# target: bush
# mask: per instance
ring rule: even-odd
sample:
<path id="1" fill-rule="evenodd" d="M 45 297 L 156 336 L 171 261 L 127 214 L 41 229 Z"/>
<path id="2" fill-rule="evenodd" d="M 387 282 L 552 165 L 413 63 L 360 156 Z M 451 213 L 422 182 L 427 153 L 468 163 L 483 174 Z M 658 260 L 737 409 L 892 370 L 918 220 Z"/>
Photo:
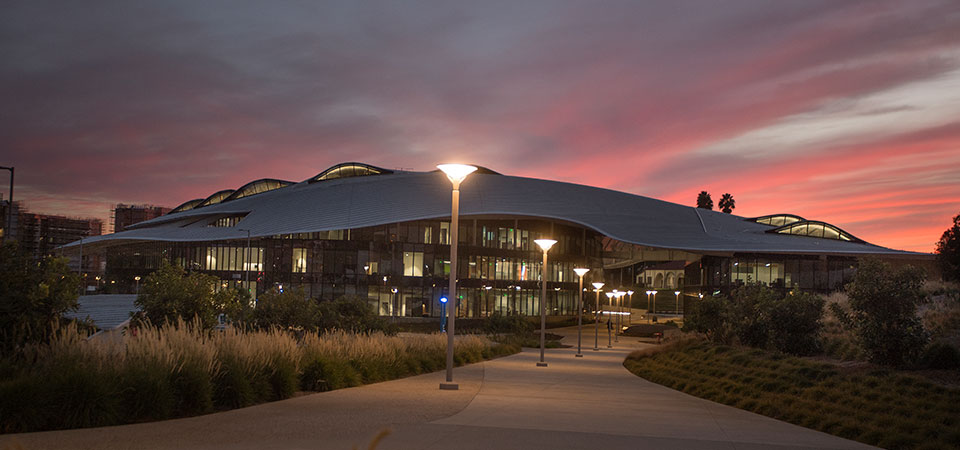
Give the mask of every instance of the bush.
<path id="1" fill-rule="evenodd" d="M 333 301 L 320 302 L 320 328 L 325 331 L 336 330 L 342 330 L 359 333 L 380 332 L 390 335 L 397 334 L 397 326 L 380 317 L 366 299 L 353 296 L 345 296 Z"/>
<path id="2" fill-rule="evenodd" d="M 291 289 L 281 292 L 274 288 L 260 295 L 257 301 L 256 306 L 251 315 L 251 325 L 257 329 L 266 330 L 275 327 L 283 329 L 297 329 L 312 332 L 317 331 L 320 320 L 320 309 L 316 301 L 308 297 L 302 288 Z"/>
<path id="3" fill-rule="evenodd" d="M 70 271 L 64 258 L 45 257 L 37 263 L 30 255 L 24 253 L 15 242 L 7 242 L 0 247 L 0 355 L 10 355 L 25 344 L 38 342 L 47 339 L 51 330 L 51 323 L 60 319 L 65 312 L 76 310 L 80 280 L 78 275 Z"/>
<path id="4" fill-rule="evenodd" d="M 909 366 L 917 361 L 929 338 L 917 313 L 918 306 L 925 298 L 922 290 L 925 276 L 922 270 L 911 265 L 895 269 L 887 263 L 874 258 L 865 258 L 860 261 L 859 267 L 850 283 L 844 287 L 849 299 L 850 311 L 844 311 L 837 307 L 833 308 L 844 324 L 854 330 L 870 361 L 878 364 L 899 367 Z"/>
<path id="5" fill-rule="evenodd" d="M 492 314 L 483 320 L 482 328 L 487 335 L 514 334 L 524 334 L 532 332 L 535 327 L 531 323 L 522 316 L 518 315 L 503 315 L 500 311 L 496 311 Z"/>
<path id="6" fill-rule="evenodd" d="M 960 352 L 954 347 L 944 343 L 934 343 L 926 347 L 920 359 L 920 366 L 929 369 L 960 369 Z"/>
<path id="7" fill-rule="evenodd" d="M 216 277 L 199 273 L 186 274 L 182 268 L 173 265 L 164 259 L 159 269 L 145 277 L 135 303 L 143 311 L 136 317 L 137 321 L 145 320 L 155 324 L 171 323 L 181 319 L 188 321 L 197 318 L 206 330 L 218 325 L 217 317 L 219 313 L 229 312 L 235 315 L 243 315 L 244 304 L 250 304 L 247 295 L 235 289 L 216 291 L 218 281 Z"/>
<path id="8" fill-rule="evenodd" d="M 811 354 L 820 349 L 824 301 L 818 296 L 805 293 L 788 293 L 784 295 L 773 289 L 759 284 L 750 284 L 736 289 L 729 296 L 706 296 L 689 307 L 683 330 L 704 333 L 713 342 L 730 344 L 735 338 L 740 344 L 758 348 L 772 348 L 783 352 L 800 355 Z"/>

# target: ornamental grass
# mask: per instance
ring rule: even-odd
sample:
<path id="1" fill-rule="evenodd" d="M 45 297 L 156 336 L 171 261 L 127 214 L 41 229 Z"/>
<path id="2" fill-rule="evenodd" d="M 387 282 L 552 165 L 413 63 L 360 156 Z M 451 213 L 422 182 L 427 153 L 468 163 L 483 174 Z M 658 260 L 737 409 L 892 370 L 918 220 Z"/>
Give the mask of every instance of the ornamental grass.
<path id="1" fill-rule="evenodd" d="M 0 360 L 0 432 L 8 433 L 114 425 L 190 416 L 288 398 L 298 391 L 323 391 L 371 383 L 440 370 L 445 366 L 446 336 L 438 334 L 403 337 L 337 331 L 298 338 L 293 334 L 278 330 L 248 332 L 237 329 L 207 332 L 194 324 L 181 321 L 170 325 L 140 327 L 136 333 L 117 339 L 89 340 L 71 323 L 56 330 L 48 343 L 30 345 L 17 354 Z M 455 344 L 455 358 L 457 365 L 520 351 L 516 346 L 497 344 L 478 336 L 458 336 Z"/>
<path id="2" fill-rule="evenodd" d="M 633 373 L 656 383 L 703 398 L 838 436 L 889 449 L 927 449 L 960 448 L 960 390 L 933 384 L 920 378 L 886 370 L 847 373 L 834 366 L 762 350 L 739 348 L 692 341 L 687 341 L 656 353 L 634 353 L 625 360 L 624 366 Z"/>

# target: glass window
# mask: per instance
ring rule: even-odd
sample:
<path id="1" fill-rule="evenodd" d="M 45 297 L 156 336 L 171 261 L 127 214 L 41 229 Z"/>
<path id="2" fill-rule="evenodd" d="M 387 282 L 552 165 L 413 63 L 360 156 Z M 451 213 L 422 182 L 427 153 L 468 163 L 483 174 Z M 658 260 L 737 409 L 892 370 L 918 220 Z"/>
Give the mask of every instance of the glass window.
<path id="1" fill-rule="evenodd" d="M 444 245 L 450 245 L 450 222 L 440 222 L 439 244 Z"/>
<path id="2" fill-rule="evenodd" d="M 423 252 L 404 252 L 403 266 L 404 276 L 421 277 L 423 276 Z"/>
<path id="3" fill-rule="evenodd" d="M 307 272 L 307 248 L 293 248 L 292 264 L 292 268 L 294 273 L 303 273 Z"/>

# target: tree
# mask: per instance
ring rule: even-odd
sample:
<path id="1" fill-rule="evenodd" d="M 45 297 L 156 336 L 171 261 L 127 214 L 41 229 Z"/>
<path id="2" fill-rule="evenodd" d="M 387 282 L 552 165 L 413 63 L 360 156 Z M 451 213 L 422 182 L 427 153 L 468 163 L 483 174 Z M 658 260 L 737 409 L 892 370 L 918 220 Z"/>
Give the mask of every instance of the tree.
<path id="1" fill-rule="evenodd" d="M 866 258 L 861 260 L 852 281 L 845 286 L 851 309 L 848 313 L 833 307 L 841 321 L 855 331 L 871 362 L 898 367 L 908 366 L 916 362 L 928 340 L 928 336 L 917 313 L 918 305 L 925 300 L 922 288 L 925 277 L 923 270 L 910 265 L 896 268 L 876 258 Z"/>
<path id="2" fill-rule="evenodd" d="M 943 279 L 951 281 L 960 281 L 960 213 L 953 218 L 953 225 L 943 233 L 936 247 L 937 260 L 940 266 Z"/>
<path id="3" fill-rule="evenodd" d="M 7 242 L 0 249 L 0 341 L 0 348 L 4 353 L 28 342 L 33 342 L 44 339 L 52 329 L 51 323 L 60 319 L 64 313 L 77 309 L 80 284 L 80 277 L 68 268 L 66 258 L 45 257 L 38 262 L 22 252 L 16 242 Z"/>
<path id="4" fill-rule="evenodd" d="M 354 332 L 382 331 L 388 334 L 393 334 L 397 333 L 397 326 L 381 318 L 365 298 L 351 296 L 345 296 L 332 301 L 325 301 L 320 303 L 320 314 L 321 318 L 320 327 L 324 330 L 339 329 Z"/>
<path id="5" fill-rule="evenodd" d="M 313 299 L 308 297 L 302 288 L 290 289 L 281 292 L 274 288 L 260 295 L 255 309 L 253 310 L 251 323 L 255 328 L 266 329 L 276 327 L 283 329 L 300 329 L 311 332 L 317 331 L 320 320 L 320 312 L 317 302 Z"/>
<path id="6" fill-rule="evenodd" d="M 697 207 L 700 208 L 711 210 L 713 209 L 713 201 L 710 195 L 707 191 L 702 191 L 698 194 L 697 201 Z"/>
<path id="7" fill-rule="evenodd" d="M 735 201 L 732 195 L 728 193 L 724 193 L 721 199 L 718 203 L 718 207 L 720 208 L 722 212 L 727 213 L 732 213 L 733 209 L 735 209 Z"/>
<path id="8" fill-rule="evenodd" d="M 159 269 L 145 277 L 135 304 L 142 309 L 142 316 L 157 325 L 168 321 L 172 322 L 179 318 L 190 321 L 196 317 L 204 328 L 211 328 L 217 325 L 217 317 L 219 313 L 240 311 L 246 295 L 235 289 L 224 289 L 217 292 L 215 288 L 219 282 L 214 276 L 197 273 L 186 274 L 182 268 L 163 260 Z"/>

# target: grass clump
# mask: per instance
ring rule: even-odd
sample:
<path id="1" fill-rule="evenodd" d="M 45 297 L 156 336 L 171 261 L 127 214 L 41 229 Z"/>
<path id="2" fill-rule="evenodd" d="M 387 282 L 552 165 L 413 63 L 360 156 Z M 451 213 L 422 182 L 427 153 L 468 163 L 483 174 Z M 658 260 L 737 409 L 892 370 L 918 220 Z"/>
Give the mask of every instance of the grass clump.
<path id="1" fill-rule="evenodd" d="M 158 327 L 144 326 L 118 340 L 88 341 L 74 324 L 57 329 L 47 343 L 28 345 L 23 351 L 0 361 L 0 433 L 22 432 L 112 425 L 190 416 L 292 397 L 297 390 L 325 391 L 439 370 L 445 366 L 446 336 L 439 334 L 399 337 L 378 332 L 367 334 L 338 331 L 302 336 L 278 330 L 244 331 L 235 328 L 222 331 L 205 331 L 199 322 L 187 323 L 182 321 Z M 478 336 L 458 336 L 454 347 L 457 365 L 518 352 L 517 345 L 497 344 Z"/>
<path id="2" fill-rule="evenodd" d="M 935 385 L 922 379 L 887 370 L 874 371 L 866 374 L 847 374 L 832 366 L 775 353 L 693 341 L 677 343 L 658 352 L 632 353 L 624 362 L 625 367 L 635 374 L 649 380 L 687 393 L 842 437 L 886 448 L 959 448 L 960 443 L 960 390 Z"/>

